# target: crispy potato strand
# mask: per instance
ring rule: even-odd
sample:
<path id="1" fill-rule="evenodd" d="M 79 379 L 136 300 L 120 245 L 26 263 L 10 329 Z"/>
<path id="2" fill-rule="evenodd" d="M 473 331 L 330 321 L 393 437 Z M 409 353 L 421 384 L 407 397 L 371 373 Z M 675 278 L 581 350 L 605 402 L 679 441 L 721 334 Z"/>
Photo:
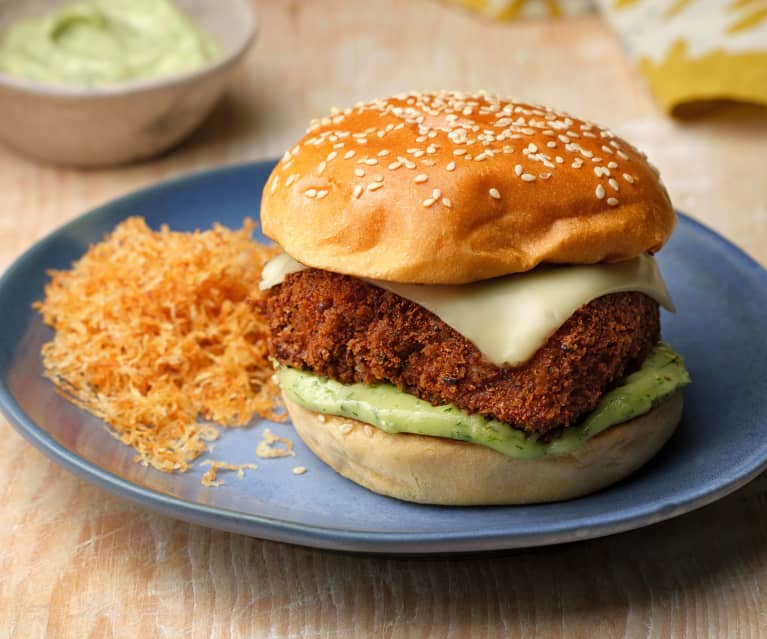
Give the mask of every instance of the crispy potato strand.
<path id="1" fill-rule="evenodd" d="M 247 219 L 240 231 L 217 226 L 208 231 L 190 233 L 174 232 L 165 227 L 153 232 L 141 217 L 132 217 L 120 224 L 104 241 L 93 246 L 70 270 L 51 271 L 44 300 L 34 305 L 56 336 L 41 348 L 45 372 L 63 396 L 107 422 L 121 441 L 137 450 L 136 460 L 164 471 L 187 470 L 191 461 L 207 450 L 207 443 L 219 434 L 201 419 L 232 427 L 246 424 L 256 415 L 272 420 L 285 419 L 278 389 L 272 380 L 273 369 L 268 359 L 268 326 L 248 302 L 248 296 L 257 295 L 262 266 L 276 251 L 250 239 L 255 223 Z"/>

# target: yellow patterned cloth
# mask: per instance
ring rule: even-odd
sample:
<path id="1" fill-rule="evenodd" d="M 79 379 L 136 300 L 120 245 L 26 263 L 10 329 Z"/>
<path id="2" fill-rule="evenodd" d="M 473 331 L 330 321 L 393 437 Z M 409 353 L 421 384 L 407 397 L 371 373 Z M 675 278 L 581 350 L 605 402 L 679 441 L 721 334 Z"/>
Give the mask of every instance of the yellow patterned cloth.
<path id="1" fill-rule="evenodd" d="M 698 114 L 722 103 L 734 101 L 767 104 L 767 0 L 446 0 L 449 4 L 459 5 L 498 20 L 512 20 L 529 17 L 562 17 L 596 9 L 618 34 L 629 55 L 636 63 L 662 107 L 671 114 L 681 117 Z"/>
<path id="2" fill-rule="evenodd" d="M 500 21 L 508 21 L 520 18 L 537 17 L 558 17 L 577 14 L 592 10 L 593 0 L 446 0 L 446 3 L 464 7 Z"/>

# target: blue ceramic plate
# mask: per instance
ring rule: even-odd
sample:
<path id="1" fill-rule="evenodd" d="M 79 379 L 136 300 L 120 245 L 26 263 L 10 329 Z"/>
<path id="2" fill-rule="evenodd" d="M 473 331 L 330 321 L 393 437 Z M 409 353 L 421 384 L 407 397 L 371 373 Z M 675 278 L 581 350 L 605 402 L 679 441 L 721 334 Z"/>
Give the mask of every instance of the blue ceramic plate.
<path id="1" fill-rule="evenodd" d="M 127 216 L 143 215 L 154 228 L 164 223 L 177 230 L 208 228 L 216 221 L 237 228 L 246 216 L 257 218 L 261 191 L 273 163 L 259 163 L 213 171 L 157 185 L 107 204 L 62 227 L 27 251 L 0 280 L 0 308 L 3 314 L 0 341 L 0 405 L 11 423 L 46 455 L 87 480 L 156 511 L 191 522 L 253 536 L 316 547 L 374 553 L 442 553 L 492 550 L 558 543 L 606 535 L 654 523 L 696 509 L 742 486 L 767 466 L 767 404 L 763 394 L 767 370 L 767 273 L 736 247 L 684 215 L 671 241 L 658 257 L 680 314 L 664 316 L 664 335 L 685 357 L 695 383 L 686 389 L 685 415 L 676 435 L 651 463 L 628 480 L 596 494 L 564 503 L 521 507 L 450 508 L 414 505 L 378 496 L 340 477 L 314 457 L 295 436 L 297 457 L 258 461 L 255 450 L 263 424 L 227 431 L 216 445 L 213 457 L 236 463 L 257 462 L 259 467 L 241 479 L 224 473 L 225 486 L 207 489 L 200 484 L 202 469 L 171 476 L 134 464 L 132 451 L 114 439 L 101 422 L 60 398 L 42 375 L 39 348 L 51 335 L 30 305 L 42 297 L 47 268 L 65 268 Z M 292 435 L 290 424 L 270 425 L 276 433 Z M 310 471 L 301 477 L 291 474 L 294 466 L 305 465 Z"/>

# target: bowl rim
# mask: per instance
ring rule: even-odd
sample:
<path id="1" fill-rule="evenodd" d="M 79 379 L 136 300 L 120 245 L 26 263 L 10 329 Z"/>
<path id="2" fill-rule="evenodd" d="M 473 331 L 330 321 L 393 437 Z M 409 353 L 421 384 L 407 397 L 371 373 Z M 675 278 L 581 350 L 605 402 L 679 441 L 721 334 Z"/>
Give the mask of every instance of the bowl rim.
<path id="1" fill-rule="evenodd" d="M 0 87 L 7 87 L 44 96 L 78 99 L 116 97 L 161 89 L 177 86 L 223 70 L 232 65 L 247 53 L 255 41 L 260 25 L 256 11 L 249 0 L 235 0 L 244 10 L 248 17 L 246 26 L 247 32 L 241 44 L 228 53 L 194 69 L 173 75 L 146 79 L 130 80 L 113 84 L 89 87 L 48 84 L 0 71 Z"/>

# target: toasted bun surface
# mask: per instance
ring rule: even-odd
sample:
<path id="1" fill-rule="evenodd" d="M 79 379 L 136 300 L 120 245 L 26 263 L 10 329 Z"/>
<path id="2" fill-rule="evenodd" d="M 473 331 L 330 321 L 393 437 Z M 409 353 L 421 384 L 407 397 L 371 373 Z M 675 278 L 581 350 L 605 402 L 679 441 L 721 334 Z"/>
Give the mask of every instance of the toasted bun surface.
<path id="1" fill-rule="evenodd" d="M 680 420 L 683 402 L 681 391 L 677 391 L 648 413 L 622 424 L 614 426 L 589 440 L 572 454 L 531 459 L 515 459 L 479 445 L 441 438 L 407 434 L 392 434 L 354 420 L 311 412 L 286 399 L 286 404 L 296 430 L 306 444 L 319 458 L 345 477 L 377 493 L 413 502 L 446 505 L 502 505 L 550 502 L 578 497 L 598 490 L 624 478 L 649 460 L 666 442 Z"/>
<path id="2" fill-rule="evenodd" d="M 358 105 L 313 122 L 304 138 L 284 156 L 270 177 L 263 194 L 261 216 L 264 231 L 297 260 L 309 266 L 359 276 L 398 282 L 458 284 L 528 270 L 541 263 L 589 263 L 628 259 L 647 251 L 657 251 L 666 241 L 675 225 L 675 213 L 655 170 L 635 148 L 606 129 L 549 109 L 481 94 L 439 93 L 413 93 Z"/>

